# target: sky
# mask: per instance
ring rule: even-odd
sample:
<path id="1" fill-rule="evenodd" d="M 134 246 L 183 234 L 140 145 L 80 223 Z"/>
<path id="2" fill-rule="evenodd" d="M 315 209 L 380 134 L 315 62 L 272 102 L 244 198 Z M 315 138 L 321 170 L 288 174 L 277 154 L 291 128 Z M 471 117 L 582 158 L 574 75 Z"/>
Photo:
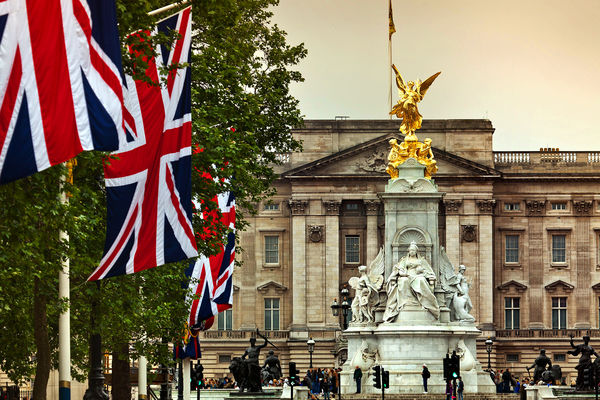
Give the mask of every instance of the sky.
<path id="1" fill-rule="evenodd" d="M 419 108 L 425 119 L 489 119 L 495 128 L 493 148 L 497 151 L 537 150 L 541 147 L 555 147 L 573 151 L 600 150 L 600 7 L 600 0 L 392 0 L 396 31 L 392 38 L 392 60 L 406 81 L 426 78 L 439 71 L 443 72 L 429 89 Z M 298 66 L 306 81 L 292 85 L 292 94 L 300 100 L 300 109 L 306 119 L 332 119 L 338 116 L 347 116 L 351 119 L 386 119 L 389 109 L 388 0 L 280 0 L 279 6 L 273 8 L 273 21 L 287 32 L 289 44 L 304 43 L 309 55 Z M 393 101 L 399 99 L 394 82 Z"/>

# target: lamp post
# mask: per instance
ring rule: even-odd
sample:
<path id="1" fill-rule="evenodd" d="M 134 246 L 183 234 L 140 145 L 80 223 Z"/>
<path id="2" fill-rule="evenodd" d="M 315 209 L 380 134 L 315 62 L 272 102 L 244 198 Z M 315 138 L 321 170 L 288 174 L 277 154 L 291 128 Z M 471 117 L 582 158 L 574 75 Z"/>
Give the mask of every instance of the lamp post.
<path id="1" fill-rule="evenodd" d="M 333 315 L 338 317 L 340 308 L 342 310 L 343 320 L 343 330 L 346 330 L 348 327 L 348 323 L 347 319 L 348 315 L 348 311 L 350 307 L 348 300 L 349 291 L 345 285 L 340 292 L 340 299 L 342 300 L 341 304 L 337 303 L 337 299 L 334 299 L 331 305 Z"/>
<path id="2" fill-rule="evenodd" d="M 488 355 L 488 361 L 487 372 L 490 372 L 491 370 L 491 365 L 490 358 L 492 350 L 493 342 L 493 341 L 489 336 L 488 338 L 485 342 L 486 347 L 486 351 Z"/>
<path id="3" fill-rule="evenodd" d="M 309 367 L 311 370 L 313 367 L 312 360 L 312 356 L 314 351 L 315 341 L 314 341 L 311 336 L 307 342 L 308 350 L 310 356 Z"/>

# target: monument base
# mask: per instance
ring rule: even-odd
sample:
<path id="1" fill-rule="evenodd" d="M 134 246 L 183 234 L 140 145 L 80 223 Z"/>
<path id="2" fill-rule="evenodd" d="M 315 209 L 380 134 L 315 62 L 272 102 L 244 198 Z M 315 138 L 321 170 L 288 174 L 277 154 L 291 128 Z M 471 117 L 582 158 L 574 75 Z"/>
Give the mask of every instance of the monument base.
<path id="1" fill-rule="evenodd" d="M 465 385 L 471 393 L 496 393 L 496 388 L 489 375 L 476 359 L 476 339 L 481 333 L 472 323 L 458 322 L 443 323 L 430 321 L 429 314 L 426 310 L 402 310 L 399 316 L 400 323 L 383 323 L 376 326 L 352 326 L 343 333 L 348 342 L 348 360 L 343 366 L 341 379 L 342 393 L 356 393 L 356 386 L 353 376 L 356 365 L 360 367 L 363 373 L 361 393 L 379 393 L 381 389 L 373 387 L 372 365 L 381 365 L 389 374 L 389 387 L 385 392 L 392 393 L 424 393 L 423 380 L 421 374 L 425 363 L 431 375 L 428 381 L 428 393 L 445 393 L 446 384 L 443 375 L 443 358 L 454 351 L 460 356 L 461 366 L 460 372 Z M 372 353 L 377 352 L 376 358 L 362 357 L 365 348 Z"/>

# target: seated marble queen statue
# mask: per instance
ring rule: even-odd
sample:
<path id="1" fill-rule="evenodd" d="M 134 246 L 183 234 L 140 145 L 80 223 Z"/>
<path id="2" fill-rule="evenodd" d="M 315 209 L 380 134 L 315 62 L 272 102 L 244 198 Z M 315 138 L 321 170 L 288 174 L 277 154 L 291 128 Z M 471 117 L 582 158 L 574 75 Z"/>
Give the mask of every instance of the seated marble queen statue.
<path id="1" fill-rule="evenodd" d="M 433 285 L 436 279 L 435 275 L 430 265 L 425 258 L 418 255 L 418 247 L 414 241 L 410 243 L 407 254 L 396 264 L 394 265 L 391 273 L 386 283 L 387 299 L 386 309 L 383 318 L 384 322 L 395 323 L 399 313 L 405 306 L 412 305 L 419 305 L 429 312 L 437 319 L 439 319 L 440 312 L 438 303 L 433 292 Z"/>

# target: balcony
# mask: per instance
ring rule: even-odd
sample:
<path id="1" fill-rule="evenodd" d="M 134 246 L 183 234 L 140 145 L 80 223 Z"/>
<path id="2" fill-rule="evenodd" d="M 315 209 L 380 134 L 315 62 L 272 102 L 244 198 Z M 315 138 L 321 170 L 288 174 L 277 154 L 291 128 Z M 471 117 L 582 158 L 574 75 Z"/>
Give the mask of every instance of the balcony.
<path id="1" fill-rule="evenodd" d="M 533 151 L 529 152 L 515 151 L 502 151 L 493 153 L 495 166 L 499 170 L 507 172 L 541 172 L 549 169 L 554 171 L 563 170 L 577 172 L 592 172 L 600 166 L 600 151 L 561 151 L 557 149 L 542 149 L 542 151 Z"/>
<path id="2" fill-rule="evenodd" d="M 576 338 L 580 338 L 586 335 L 590 336 L 592 338 L 596 338 L 600 337 L 600 329 L 518 329 L 514 330 L 496 330 L 496 338 L 511 338 L 515 339 L 526 338 L 538 338 L 542 339 L 551 338 L 559 338 L 568 339 L 571 335 Z"/>

